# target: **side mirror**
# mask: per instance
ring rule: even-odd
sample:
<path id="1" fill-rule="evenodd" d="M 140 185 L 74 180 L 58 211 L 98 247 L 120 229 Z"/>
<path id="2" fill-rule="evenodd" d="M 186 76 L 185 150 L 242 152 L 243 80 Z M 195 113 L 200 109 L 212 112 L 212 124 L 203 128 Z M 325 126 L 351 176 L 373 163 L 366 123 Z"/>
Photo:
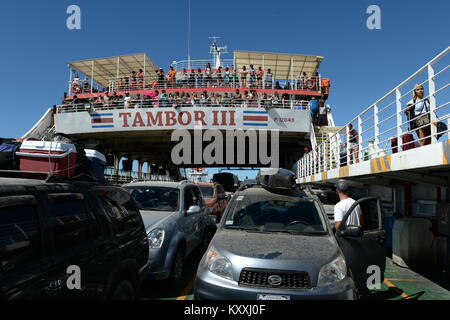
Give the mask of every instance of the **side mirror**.
<path id="1" fill-rule="evenodd" d="M 196 214 L 201 212 L 201 210 L 200 206 L 199 206 L 193 205 L 195 206 L 192 206 L 188 209 L 187 214 L 187 215 Z"/>
<path id="2" fill-rule="evenodd" d="M 341 231 L 341 236 L 344 237 L 350 237 L 359 238 L 363 236 L 364 232 L 361 226 L 354 226 L 350 225 L 352 226 L 346 226 L 344 230 Z"/>
<path id="3" fill-rule="evenodd" d="M 223 200 L 223 199 L 227 199 L 228 198 L 226 194 L 223 193 L 218 195 L 218 199 Z"/>

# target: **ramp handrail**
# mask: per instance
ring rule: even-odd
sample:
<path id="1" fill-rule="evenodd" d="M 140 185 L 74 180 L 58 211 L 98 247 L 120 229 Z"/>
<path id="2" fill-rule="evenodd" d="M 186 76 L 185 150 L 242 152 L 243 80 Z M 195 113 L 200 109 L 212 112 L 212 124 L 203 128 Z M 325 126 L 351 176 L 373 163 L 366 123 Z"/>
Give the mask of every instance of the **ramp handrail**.
<path id="1" fill-rule="evenodd" d="M 450 118 L 450 108 L 449 73 L 450 47 L 447 48 L 405 80 L 354 118 L 341 129 L 300 159 L 298 163 L 298 177 L 302 178 L 329 170 L 364 161 L 377 157 L 398 152 L 403 152 L 412 148 L 436 143 L 445 137 L 449 138 Z M 428 99 L 429 111 L 420 112 L 420 116 L 407 118 L 414 91 L 414 83 L 424 86 L 424 99 Z M 350 130 L 350 123 L 356 131 L 358 139 L 352 138 L 355 132 Z M 429 117 L 429 124 L 416 119 Z M 339 154 L 337 161 L 333 161 L 333 154 Z M 412 134 L 413 140 L 409 140 Z M 415 141 L 414 135 L 418 135 Z"/>

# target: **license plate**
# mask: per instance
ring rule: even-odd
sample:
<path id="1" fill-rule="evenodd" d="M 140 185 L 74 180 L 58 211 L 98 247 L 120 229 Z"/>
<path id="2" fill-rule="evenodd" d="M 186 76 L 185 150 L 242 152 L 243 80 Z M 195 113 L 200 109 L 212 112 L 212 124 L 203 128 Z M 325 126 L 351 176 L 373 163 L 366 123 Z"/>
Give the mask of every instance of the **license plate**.
<path id="1" fill-rule="evenodd" d="M 290 296 L 285 295 L 281 295 L 263 294 L 258 294 L 257 296 L 257 300 L 290 300 Z"/>

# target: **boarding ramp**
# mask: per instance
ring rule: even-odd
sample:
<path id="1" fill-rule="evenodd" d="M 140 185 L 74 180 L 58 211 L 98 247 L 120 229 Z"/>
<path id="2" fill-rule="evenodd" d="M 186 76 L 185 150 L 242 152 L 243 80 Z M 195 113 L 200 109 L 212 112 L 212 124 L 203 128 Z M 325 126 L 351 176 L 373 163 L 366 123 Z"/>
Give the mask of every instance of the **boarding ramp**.
<path id="1" fill-rule="evenodd" d="M 39 140 L 42 140 L 46 138 L 53 130 L 54 132 L 54 112 L 52 108 L 49 108 L 46 112 L 40 119 L 26 134 L 22 136 L 23 139 L 27 138 L 31 138 Z"/>
<path id="2" fill-rule="evenodd" d="M 350 178 L 359 177 L 363 179 L 382 177 L 428 183 L 445 186 L 449 185 L 450 179 L 449 167 L 450 155 L 450 144 L 449 135 L 450 119 L 449 62 L 449 47 L 442 52 L 389 92 L 354 118 L 345 126 L 334 133 L 330 133 L 328 139 L 317 141 L 317 129 L 315 133 L 317 144 L 312 143 L 313 149 L 298 162 L 298 183 L 321 182 L 333 182 L 341 178 Z M 416 121 L 406 117 L 407 103 L 412 100 L 415 84 L 422 84 L 425 92 L 424 97 L 428 99 L 430 103 L 429 112 L 424 112 L 429 116 L 431 124 L 412 129 L 411 124 Z M 359 138 L 357 142 L 351 141 L 349 123 L 357 131 Z M 418 129 L 428 130 L 423 137 L 419 139 L 417 133 Z M 413 135 L 414 141 L 402 140 L 409 134 Z"/>

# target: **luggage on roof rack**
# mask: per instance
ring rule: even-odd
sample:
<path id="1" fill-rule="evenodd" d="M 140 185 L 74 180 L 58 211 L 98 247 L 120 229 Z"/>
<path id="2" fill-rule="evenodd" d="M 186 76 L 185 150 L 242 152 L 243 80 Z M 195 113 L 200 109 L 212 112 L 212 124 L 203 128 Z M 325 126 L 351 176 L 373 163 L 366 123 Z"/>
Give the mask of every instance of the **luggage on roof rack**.
<path id="1" fill-rule="evenodd" d="M 261 169 L 257 177 L 257 182 L 261 185 L 267 188 L 275 189 L 288 190 L 292 190 L 296 188 L 296 177 L 293 172 L 286 169 L 278 168 L 269 168 L 265 169 Z"/>
<path id="2" fill-rule="evenodd" d="M 19 162 L 17 158 L 16 153 L 20 146 L 20 143 L 17 142 L 12 139 L 1 139 L 0 144 L 0 170 L 17 170 L 19 166 Z"/>
<path id="3" fill-rule="evenodd" d="M 75 176 L 77 163 L 77 150 L 74 144 L 70 144 L 57 142 L 43 141 L 24 141 L 16 154 L 20 160 L 20 171 L 31 171 L 49 173 L 54 173 L 59 177 L 63 179 L 69 179 Z M 26 178 L 34 178 L 25 172 L 22 176 Z"/>

